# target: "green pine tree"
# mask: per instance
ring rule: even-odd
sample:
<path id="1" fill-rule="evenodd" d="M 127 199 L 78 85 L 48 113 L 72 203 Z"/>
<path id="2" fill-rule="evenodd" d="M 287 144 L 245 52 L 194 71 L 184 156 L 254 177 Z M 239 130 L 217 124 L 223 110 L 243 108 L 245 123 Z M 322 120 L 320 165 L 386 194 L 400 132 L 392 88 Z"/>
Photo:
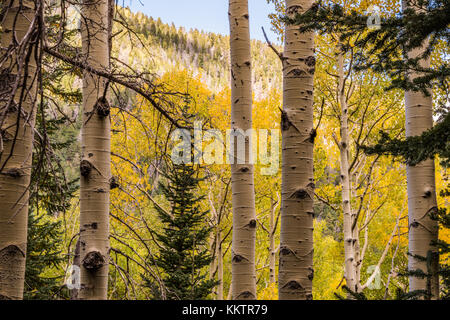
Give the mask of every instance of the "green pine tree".
<path id="1" fill-rule="evenodd" d="M 66 295 L 62 288 L 64 277 L 64 272 L 60 266 L 64 259 L 61 251 L 62 231 L 62 222 L 51 217 L 46 217 L 46 212 L 38 213 L 36 210 L 30 211 L 28 227 L 27 244 L 26 276 L 24 290 L 24 299 L 29 300 L 48 300 Z"/>
<path id="2" fill-rule="evenodd" d="M 67 128 L 67 120 L 64 116 L 60 118 L 51 118 L 43 112 L 36 118 L 36 129 L 39 133 L 35 141 L 32 174 L 30 189 L 30 211 L 28 224 L 26 268 L 24 291 L 24 299 L 33 300 L 47 300 L 57 298 L 67 298 L 67 291 L 63 287 L 65 272 L 62 267 L 64 256 L 62 251 L 63 247 L 63 228 L 62 221 L 58 216 L 70 207 L 70 201 L 78 187 L 78 178 L 68 179 L 65 173 L 70 170 L 69 159 L 73 156 L 69 150 L 75 149 L 76 135 L 73 129 Z M 39 108 L 46 108 L 45 103 Z"/>
<path id="3" fill-rule="evenodd" d="M 181 300 L 198 300 L 207 299 L 217 284 L 216 280 L 208 279 L 206 268 L 212 261 L 212 257 L 208 251 L 208 240 L 211 229 L 205 226 L 205 221 L 208 211 L 202 211 L 199 204 L 204 197 L 195 195 L 201 179 L 197 177 L 198 173 L 192 165 L 173 165 L 165 175 L 168 183 L 160 183 L 160 189 L 171 206 L 169 211 L 157 206 L 156 210 L 163 225 L 164 232 L 156 234 L 161 247 L 156 263 L 163 272 L 163 286 L 159 286 L 155 281 L 144 276 L 146 286 L 151 288 L 154 299 Z"/>

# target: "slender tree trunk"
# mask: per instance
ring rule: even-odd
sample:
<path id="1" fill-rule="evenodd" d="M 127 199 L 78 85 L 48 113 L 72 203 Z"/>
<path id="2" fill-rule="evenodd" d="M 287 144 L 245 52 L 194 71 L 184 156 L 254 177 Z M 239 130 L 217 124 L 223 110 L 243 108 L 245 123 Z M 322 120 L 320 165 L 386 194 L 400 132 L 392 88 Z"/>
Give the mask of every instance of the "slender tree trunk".
<path id="1" fill-rule="evenodd" d="M 348 120 L 348 109 L 345 91 L 344 72 L 344 58 L 342 53 L 338 54 L 338 94 L 341 111 L 340 128 L 340 141 L 338 144 L 340 151 L 340 172 L 342 192 L 342 202 L 344 233 L 345 273 L 346 284 L 353 292 L 358 292 L 358 286 L 359 282 L 356 275 L 356 252 L 355 248 L 357 237 L 354 232 L 357 226 L 353 227 L 355 223 L 355 217 L 352 211 L 351 200 L 351 190 L 352 190 L 349 160 L 349 143 Z"/>
<path id="2" fill-rule="evenodd" d="M 38 43 L 37 13 L 39 9 L 33 1 L 24 1 L 14 0 L 3 3 L 9 8 L 3 8 L 5 13 L 0 36 L 1 48 L 14 48 L 7 58 L 1 62 L 0 77 L 0 243 L 0 299 L 22 299 L 24 286 L 27 239 L 27 228 L 29 201 L 29 192 L 32 158 L 33 132 L 36 113 L 35 107 L 37 74 L 36 50 Z M 13 46 L 13 36 L 19 43 Z M 7 51 L 1 50 L 2 57 Z"/>
<path id="3" fill-rule="evenodd" d="M 256 233 L 256 223 L 254 181 L 254 166 L 249 162 L 250 142 L 246 137 L 245 142 L 246 159 L 244 164 L 238 164 L 235 151 L 234 164 L 231 165 L 232 185 L 233 225 L 232 256 L 232 299 L 256 299 L 255 243 Z M 230 38 L 231 58 L 231 119 L 231 128 L 234 133 L 240 129 L 245 131 L 252 128 L 252 96 L 251 49 L 249 27 L 248 0 L 230 0 L 229 5 Z"/>
<path id="4" fill-rule="evenodd" d="M 315 69 L 314 44 L 314 33 L 300 33 L 296 25 L 287 25 L 285 32 L 285 47 L 283 57 L 283 108 L 281 124 L 282 132 L 282 194 L 280 244 L 279 277 L 279 299 L 312 299 L 313 259 L 313 208 L 314 186 L 313 163 L 313 148 L 315 133 L 313 127 L 313 80 Z M 286 0 L 286 13 L 292 17 L 297 13 L 303 13 L 311 7 L 313 0 Z"/>
<path id="5" fill-rule="evenodd" d="M 107 294 L 109 259 L 109 195 L 111 171 L 110 166 L 110 130 L 109 107 L 107 96 L 106 80 L 85 71 L 83 75 L 83 112 L 82 147 L 80 203 L 81 282 L 80 299 L 107 299 Z M 108 0 L 84 0 L 82 7 L 82 32 L 83 54 L 87 64 L 97 68 L 107 70 L 109 66 L 109 44 L 108 19 L 109 15 Z"/>
<path id="6" fill-rule="evenodd" d="M 75 247 L 74 256 L 72 265 L 78 267 L 79 269 L 81 265 L 80 252 L 81 245 L 80 243 L 80 239 L 78 239 Z M 70 291 L 70 299 L 73 300 L 78 300 L 79 289 L 77 288 L 75 288 Z"/>
<path id="7" fill-rule="evenodd" d="M 212 262 L 210 263 L 209 270 L 209 277 L 210 279 L 214 279 L 217 266 L 217 252 L 218 250 L 216 240 L 217 242 L 217 237 L 216 233 L 210 233 L 209 238 L 209 244 L 210 252 L 212 252 L 214 253 Z"/>
<path id="8" fill-rule="evenodd" d="M 222 300 L 224 299 L 223 290 L 224 289 L 223 284 L 223 257 L 222 242 L 220 228 L 217 233 L 217 240 L 216 238 L 217 244 L 217 267 L 218 279 L 219 283 L 217 289 L 217 300 Z"/>
<path id="9" fill-rule="evenodd" d="M 436 272 L 438 268 L 439 260 L 438 249 L 430 243 L 438 240 L 438 223 L 430 218 L 430 214 L 437 209 L 435 178 L 435 171 L 434 160 L 426 160 L 415 166 L 407 166 L 407 182 L 409 226 L 409 253 L 408 270 L 413 271 L 420 270 L 427 274 L 433 271 L 433 275 L 430 279 L 411 276 L 409 280 L 409 287 L 410 291 L 421 290 L 428 290 L 431 294 L 433 299 L 439 298 L 439 277 Z M 432 100 L 431 91 L 427 97 L 422 92 L 405 91 L 405 98 L 406 122 L 406 137 L 421 135 L 425 131 L 433 127 L 433 117 Z M 426 42 L 422 48 L 417 48 L 407 54 L 411 59 L 420 56 L 424 51 L 427 46 Z M 430 255 L 431 261 L 429 269 L 426 262 L 416 256 L 426 257 Z M 430 59 L 421 60 L 422 67 L 429 68 L 430 64 Z M 409 76 L 411 80 L 418 76 L 418 74 L 411 72 Z M 405 9 L 410 1 L 404 1 L 404 7 Z"/>
<path id="10" fill-rule="evenodd" d="M 275 222 L 275 215 L 277 207 L 277 204 L 280 202 L 275 202 L 275 200 L 271 200 L 271 207 L 269 221 L 269 284 L 276 283 L 276 273 L 275 275 L 276 269 L 276 259 L 275 238 L 275 233 L 276 229 Z"/>

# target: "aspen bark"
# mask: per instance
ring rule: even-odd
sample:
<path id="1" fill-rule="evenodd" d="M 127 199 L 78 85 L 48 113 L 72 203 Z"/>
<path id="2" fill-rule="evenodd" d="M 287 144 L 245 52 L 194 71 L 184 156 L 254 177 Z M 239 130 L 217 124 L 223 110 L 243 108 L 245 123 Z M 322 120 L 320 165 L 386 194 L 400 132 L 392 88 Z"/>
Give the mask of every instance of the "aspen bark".
<path id="1" fill-rule="evenodd" d="M 348 120 L 348 110 L 345 92 L 344 71 L 344 58 L 342 53 L 338 54 L 338 94 L 341 111 L 340 128 L 340 141 L 338 144 L 340 152 L 340 173 L 342 192 L 343 225 L 344 239 L 345 263 L 345 273 L 346 284 L 353 292 L 359 292 L 359 281 L 356 274 L 357 270 L 356 263 L 356 258 L 357 254 L 355 246 L 359 235 L 355 233 L 355 228 L 357 231 L 357 226 L 353 227 L 356 223 L 351 204 L 351 176 L 349 168 L 349 143 Z"/>
<path id="2" fill-rule="evenodd" d="M 223 289 L 224 289 L 223 284 L 223 257 L 222 242 L 220 228 L 217 233 L 217 267 L 218 279 L 219 283 L 217 289 L 217 300 L 224 300 Z"/>
<path id="3" fill-rule="evenodd" d="M 275 222 L 275 215 L 279 201 L 275 202 L 272 198 L 271 203 L 271 207 L 269 221 L 269 283 L 272 283 L 271 284 L 276 282 L 276 259 L 275 238 L 276 227 Z"/>
<path id="4" fill-rule="evenodd" d="M 433 299 L 439 298 L 439 277 L 437 272 L 439 261 L 438 249 L 430 243 L 438 240 L 438 223 L 430 218 L 430 214 L 437 208 L 434 159 L 421 162 L 415 166 L 407 166 L 407 182 L 408 204 L 409 228 L 409 245 L 408 270 L 413 271 L 420 270 L 427 274 L 433 272 L 431 279 L 410 276 L 409 281 L 409 291 L 422 290 L 429 290 Z M 421 135 L 425 131 L 433 127 L 433 108 L 431 92 L 428 97 L 421 92 L 405 91 L 405 98 L 406 124 L 406 136 L 408 137 Z M 428 44 L 426 42 L 421 48 L 417 48 L 407 53 L 409 58 L 415 58 L 421 55 Z M 430 268 L 427 267 L 427 262 L 417 258 L 416 256 L 427 257 L 430 253 L 432 258 Z M 423 68 L 429 68 L 430 64 L 430 59 L 420 61 Z M 408 76 L 412 79 L 419 76 L 417 73 L 411 72 Z"/>
<path id="5" fill-rule="evenodd" d="M 410 276 L 409 281 L 409 287 L 410 291 L 421 290 L 429 290 L 433 299 L 439 298 L 439 277 L 436 272 L 438 268 L 439 260 L 438 249 L 430 243 L 438 240 L 438 223 L 430 218 L 430 215 L 437 207 L 435 180 L 435 171 L 434 160 L 430 159 L 422 162 L 415 166 L 407 166 L 407 182 L 408 204 L 409 228 L 409 245 L 408 270 L 413 271 L 420 270 L 427 274 L 433 271 L 433 275 L 430 279 L 414 276 Z M 421 92 L 405 91 L 405 98 L 406 124 L 406 137 L 421 135 L 425 131 L 433 127 L 433 105 L 431 91 L 427 97 Z M 425 42 L 422 46 L 407 53 L 409 58 L 416 58 L 423 54 L 429 42 Z M 403 8 L 410 6 L 418 10 L 416 1 L 406 1 L 403 1 Z M 432 258 L 430 268 L 427 267 L 427 262 L 417 258 L 416 256 L 426 257 L 430 254 Z M 429 68 L 430 64 L 430 59 L 422 59 L 420 63 L 422 67 Z M 415 72 L 410 72 L 408 76 L 411 80 L 420 75 Z"/>
<path id="6" fill-rule="evenodd" d="M 313 259 L 313 208 L 314 186 L 313 163 L 313 148 L 315 133 L 313 127 L 313 80 L 315 69 L 314 44 L 314 36 L 313 32 L 305 33 L 300 33 L 297 25 L 286 25 L 285 34 L 285 45 L 283 57 L 283 108 L 281 124 L 282 134 L 282 195 L 281 218 L 279 272 L 279 299 L 312 299 Z M 298 13 L 303 13 L 312 6 L 313 0 L 286 0 L 286 14 L 291 17 Z"/>
<path id="7" fill-rule="evenodd" d="M 90 73 L 85 71 L 83 75 L 83 115 L 82 138 L 82 160 L 80 165 L 81 175 L 80 203 L 81 287 L 78 297 L 83 300 L 99 300 L 107 298 L 107 292 L 109 261 L 109 195 L 111 171 L 110 166 L 110 131 L 109 106 L 106 93 L 106 80 Z M 84 0 L 82 7 L 82 38 L 83 54 L 87 64 L 99 69 L 108 70 L 109 66 L 109 52 L 108 19 L 109 15 L 108 0 Z"/>
<path id="8" fill-rule="evenodd" d="M 231 166 L 232 186 L 233 226 L 232 255 L 232 299 L 256 299 L 255 243 L 256 235 L 256 219 L 254 185 L 254 166 L 249 162 L 250 148 L 250 141 L 246 137 L 245 142 L 246 159 L 244 164 L 238 164 L 235 151 L 234 162 Z M 240 129 L 245 131 L 252 128 L 252 85 L 251 62 L 251 49 L 249 25 L 248 0 L 229 0 L 230 41 L 231 59 L 231 128 L 234 133 Z"/>
<path id="9" fill-rule="evenodd" d="M 22 299 L 24 286 L 27 239 L 27 229 L 29 201 L 29 189 L 32 159 L 33 131 L 36 113 L 35 107 L 37 74 L 36 49 L 38 44 L 37 15 L 38 9 L 33 1 L 24 1 L 15 0 L 6 2 L 5 14 L 0 35 L 1 48 L 14 48 L 7 58 L 1 62 L 0 77 L 0 220 L 0 299 Z M 13 46 L 13 36 L 18 42 Z M 16 90 L 12 89 L 17 86 Z"/>

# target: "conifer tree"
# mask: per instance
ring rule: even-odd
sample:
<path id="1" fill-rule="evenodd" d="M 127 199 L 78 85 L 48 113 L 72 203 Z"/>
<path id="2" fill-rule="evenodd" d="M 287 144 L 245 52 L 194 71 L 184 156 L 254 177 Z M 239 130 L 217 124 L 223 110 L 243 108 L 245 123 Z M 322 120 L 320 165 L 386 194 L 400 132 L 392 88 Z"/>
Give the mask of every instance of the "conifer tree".
<path id="1" fill-rule="evenodd" d="M 45 219 L 46 212 L 38 212 L 34 210 L 30 210 L 28 232 L 26 270 L 25 276 L 24 297 L 25 300 L 47 300 L 52 299 L 61 295 L 64 275 L 61 265 L 64 259 L 61 252 L 62 232 L 62 225 L 61 221 L 49 219 Z M 49 269 L 54 269 L 61 272 L 55 276 L 44 274 Z"/>
<path id="2" fill-rule="evenodd" d="M 44 116 L 47 112 L 40 112 L 36 120 L 36 129 L 39 133 L 35 144 L 33 161 L 30 202 L 30 211 L 28 224 L 27 250 L 24 295 L 24 299 L 31 300 L 46 300 L 60 297 L 65 298 L 68 292 L 63 289 L 64 271 L 61 264 L 65 261 L 62 251 L 63 239 L 63 227 L 60 215 L 71 207 L 70 200 L 79 186 L 79 179 L 68 177 L 65 172 L 67 168 L 65 164 L 69 157 L 73 156 L 70 151 L 72 149 L 74 154 L 76 147 L 76 136 L 70 129 L 66 129 L 67 120 L 64 116 L 56 119 Z M 40 108 L 49 107 L 44 103 Z M 53 76 L 46 73 L 49 79 Z"/>
<path id="3" fill-rule="evenodd" d="M 208 240 L 211 231 L 211 227 L 205 227 L 204 223 L 209 211 L 201 211 L 200 202 L 205 197 L 196 195 L 197 189 L 201 179 L 197 177 L 198 173 L 192 165 L 174 164 L 165 175 L 167 182 L 159 184 L 161 191 L 170 204 L 169 212 L 162 207 L 156 206 L 157 213 L 163 225 L 164 232 L 157 232 L 157 239 L 161 247 L 159 256 L 156 260 L 156 265 L 164 271 L 161 288 L 150 279 L 144 276 L 147 286 L 151 288 L 154 297 L 158 299 L 177 300 L 198 300 L 207 299 L 218 282 L 213 279 L 208 279 L 207 267 L 213 260 L 208 250 Z"/>

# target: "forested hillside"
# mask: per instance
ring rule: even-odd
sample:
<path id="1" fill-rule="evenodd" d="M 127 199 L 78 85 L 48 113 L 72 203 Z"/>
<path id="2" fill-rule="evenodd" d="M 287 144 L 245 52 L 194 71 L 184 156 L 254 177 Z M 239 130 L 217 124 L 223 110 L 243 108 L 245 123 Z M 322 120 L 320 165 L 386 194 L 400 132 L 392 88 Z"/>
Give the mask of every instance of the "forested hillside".
<path id="1" fill-rule="evenodd" d="M 247 0 L 229 0 L 229 36 L 175 26 L 107 0 L 88 2 L 25 0 L 0 5 L 0 299 L 73 300 L 211 300 L 449 299 L 448 164 L 449 53 L 447 3 L 434 2 L 400 15 L 400 1 L 382 0 L 320 3 L 307 0 L 270 0 L 277 10 L 268 17 L 284 45 L 250 39 L 249 26 L 252 17 Z M 381 28 L 367 28 L 367 9 L 377 4 Z M 414 32 L 414 20 L 424 32 Z M 426 19 L 437 21 L 430 28 Z"/>
<path id="2" fill-rule="evenodd" d="M 230 80 L 229 64 L 230 60 L 230 44 L 229 37 L 197 30 L 187 30 L 181 27 L 177 28 L 172 24 L 166 24 L 158 18 L 147 17 L 140 12 L 134 13 L 124 8 L 123 14 L 129 26 L 143 42 L 137 43 L 131 40 L 125 32 L 117 40 L 116 54 L 119 59 L 129 63 L 133 66 L 139 66 L 161 75 L 169 71 L 183 69 L 191 71 L 193 75 L 199 74 L 202 80 L 212 92 L 218 92 L 229 86 Z M 252 40 L 253 80 L 254 96 L 258 100 L 268 95 L 271 89 L 281 89 L 281 74 L 278 72 L 281 66 L 279 59 L 267 45 L 260 41 Z"/>

